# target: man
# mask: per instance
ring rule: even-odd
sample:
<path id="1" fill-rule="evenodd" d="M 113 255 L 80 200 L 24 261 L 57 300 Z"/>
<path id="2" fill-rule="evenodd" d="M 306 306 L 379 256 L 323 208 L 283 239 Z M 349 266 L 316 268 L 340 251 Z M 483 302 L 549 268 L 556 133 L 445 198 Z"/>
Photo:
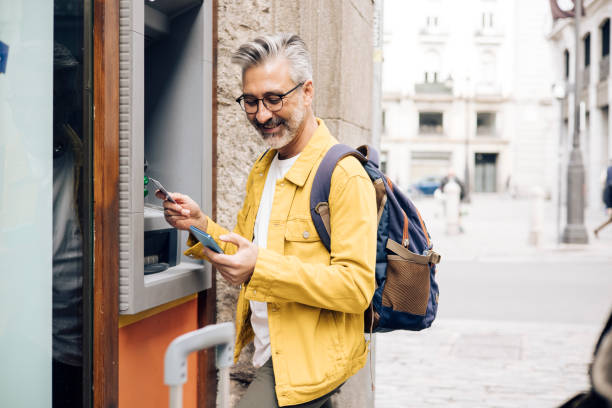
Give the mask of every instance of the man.
<path id="1" fill-rule="evenodd" d="M 601 230 L 612 222 L 612 158 L 608 167 L 606 171 L 604 184 L 603 195 L 603 201 L 605 205 L 608 218 L 604 223 L 599 226 L 594 230 L 594 234 L 596 238 L 598 238 L 598 234 Z"/>
<path id="2" fill-rule="evenodd" d="M 260 37 L 241 46 L 232 59 L 242 68 L 242 95 L 237 100 L 269 149 L 254 165 L 248 178 L 244 205 L 238 215 L 236 228 L 232 234 L 203 214 L 195 202 L 183 194 L 171 194 L 178 204 L 164 202 L 166 220 L 177 229 L 188 229 L 192 224 L 208 232 L 221 246 L 225 254 L 216 254 L 189 237 L 187 255 L 208 259 L 229 283 L 241 286 L 236 315 L 237 333 L 235 359 L 246 344 L 255 341 L 253 363 L 257 369 L 255 377 L 238 406 L 242 408 L 287 406 L 314 407 L 331 407 L 331 395 L 351 376 L 364 366 L 368 354 L 364 336 L 363 312 L 368 306 L 375 289 L 375 267 L 377 219 L 374 188 L 361 164 L 352 157 L 341 159 L 333 173 L 330 191 L 331 252 L 327 251 L 317 234 L 310 216 L 309 199 L 315 173 L 325 153 L 336 142 L 323 122 L 314 116 L 312 105 L 315 91 L 309 54 L 303 41 L 296 35 L 281 34 Z"/>
<path id="3" fill-rule="evenodd" d="M 465 231 L 462 224 L 462 216 L 461 202 L 464 202 L 465 198 L 465 186 L 463 182 L 457 177 L 453 169 L 449 169 L 447 175 L 441 180 L 440 187 L 441 192 L 445 194 L 445 188 L 449 182 L 453 181 L 458 185 L 459 189 L 459 205 L 456 209 L 458 213 L 457 216 L 458 224 L 458 228 L 460 233 L 464 233 Z M 446 198 L 444 201 L 444 212 L 448 211 L 448 208 Z"/>

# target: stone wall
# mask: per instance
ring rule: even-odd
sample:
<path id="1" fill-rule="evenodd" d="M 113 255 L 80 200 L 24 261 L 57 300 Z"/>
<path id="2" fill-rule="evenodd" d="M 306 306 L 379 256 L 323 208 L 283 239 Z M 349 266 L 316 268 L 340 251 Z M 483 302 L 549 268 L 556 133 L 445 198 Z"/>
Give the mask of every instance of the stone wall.
<path id="1" fill-rule="evenodd" d="M 263 33 L 282 32 L 295 32 L 304 39 L 312 55 L 315 90 L 315 114 L 323 119 L 334 135 L 341 141 L 354 146 L 371 142 L 373 65 L 372 30 L 374 6 L 372 0 L 254 0 L 246 1 L 218 0 L 217 89 L 218 106 L 217 173 L 217 222 L 231 229 L 235 224 L 235 220 L 244 198 L 246 179 L 251 165 L 266 148 L 248 122 L 234 99 L 241 94 L 240 69 L 231 63 L 231 54 L 243 43 Z M 373 406 L 371 392 L 369 367 L 349 381 L 335 398 L 337 407 Z M 251 381 L 253 370 L 251 363 L 252 351 L 251 345 L 242 355 L 239 364 L 232 370 L 232 399 L 237 401 Z M 238 289 L 227 285 L 222 278 L 217 278 L 217 318 L 219 322 L 233 320 Z"/>

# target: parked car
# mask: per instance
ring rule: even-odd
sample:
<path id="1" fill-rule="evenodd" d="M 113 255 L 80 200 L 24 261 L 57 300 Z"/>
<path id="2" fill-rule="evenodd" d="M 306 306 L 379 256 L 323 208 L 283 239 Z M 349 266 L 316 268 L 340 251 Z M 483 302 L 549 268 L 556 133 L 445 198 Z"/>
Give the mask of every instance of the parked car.
<path id="1" fill-rule="evenodd" d="M 433 195 L 436 189 L 440 188 L 440 181 L 441 181 L 440 177 L 432 176 L 428 176 L 418 181 L 411 186 L 411 191 L 417 194 L 429 195 Z"/>

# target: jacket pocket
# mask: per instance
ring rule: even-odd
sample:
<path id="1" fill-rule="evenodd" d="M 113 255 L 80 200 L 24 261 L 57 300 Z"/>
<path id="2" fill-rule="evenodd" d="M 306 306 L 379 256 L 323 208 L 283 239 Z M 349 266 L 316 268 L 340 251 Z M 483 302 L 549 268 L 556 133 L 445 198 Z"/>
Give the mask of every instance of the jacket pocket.
<path id="1" fill-rule="evenodd" d="M 305 262 L 330 265 L 330 254 L 322 243 L 311 220 L 301 219 L 289 219 L 286 224 L 284 250 L 284 255 L 293 255 Z"/>
<path id="2" fill-rule="evenodd" d="M 303 219 L 289 219 L 286 226 L 285 239 L 286 241 L 297 242 L 316 242 L 320 240 L 313 223 L 309 220 Z"/>

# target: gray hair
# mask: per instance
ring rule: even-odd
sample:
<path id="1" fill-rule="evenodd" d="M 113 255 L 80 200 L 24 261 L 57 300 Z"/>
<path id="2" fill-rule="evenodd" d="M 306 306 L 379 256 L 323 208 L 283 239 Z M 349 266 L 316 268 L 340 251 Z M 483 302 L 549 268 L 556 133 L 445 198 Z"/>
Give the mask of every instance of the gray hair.
<path id="1" fill-rule="evenodd" d="M 290 76 L 293 82 L 297 84 L 312 79 L 312 68 L 310 60 L 310 54 L 304 42 L 298 35 L 285 33 L 264 35 L 257 38 L 240 46 L 238 50 L 232 55 L 232 62 L 238 65 L 242 68 L 242 75 L 249 68 L 266 62 L 271 59 L 278 57 L 284 57 L 289 61 L 290 67 Z"/>

